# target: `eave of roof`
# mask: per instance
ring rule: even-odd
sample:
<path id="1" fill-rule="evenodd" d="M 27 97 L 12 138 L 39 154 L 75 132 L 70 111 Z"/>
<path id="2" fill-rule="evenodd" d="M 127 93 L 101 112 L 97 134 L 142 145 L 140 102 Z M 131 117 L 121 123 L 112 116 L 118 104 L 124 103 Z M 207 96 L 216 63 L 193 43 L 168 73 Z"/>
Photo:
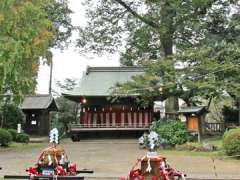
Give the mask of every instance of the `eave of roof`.
<path id="1" fill-rule="evenodd" d="M 130 81 L 133 76 L 143 74 L 144 72 L 144 68 L 142 67 L 88 67 L 80 82 L 79 86 L 69 92 L 65 92 L 64 91 L 63 96 L 70 96 L 75 97 L 73 96 L 80 97 L 78 96 L 93 97 L 103 97 L 110 96 L 112 92 L 112 88 L 118 83 L 124 83 L 128 81 Z M 128 96 L 132 96 L 131 94 Z"/>
<path id="2" fill-rule="evenodd" d="M 54 99 L 51 95 L 45 94 L 40 94 L 36 95 L 32 95 L 28 96 L 25 97 L 23 102 L 20 106 L 20 109 L 25 110 L 38 110 L 49 109 L 57 111 L 58 109 L 57 105 Z"/>
<path id="3" fill-rule="evenodd" d="M 207 112 L 206 106 L 193 106 L 191 107 L 185 107 L 179 110 L 178 112 L 181 113 L 199 113 L 203 111 Z"/>

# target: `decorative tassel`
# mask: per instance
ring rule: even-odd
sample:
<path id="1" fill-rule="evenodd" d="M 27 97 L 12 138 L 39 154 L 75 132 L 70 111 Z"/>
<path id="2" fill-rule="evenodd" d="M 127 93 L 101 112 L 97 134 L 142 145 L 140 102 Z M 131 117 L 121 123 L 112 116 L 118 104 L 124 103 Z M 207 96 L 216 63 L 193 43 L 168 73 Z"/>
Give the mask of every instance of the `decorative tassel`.
<path id="1" fill-rule="evenodd" d="M 152 169 L 151 166 L 150 161 L 150 157 L 148 160 L 148 166 L 146 170 L 146 171 L 150 173 Z"/>
<path id="2" fill-rule="evenodd" d="M 60 164 L 64 164 L 64 153 L 63 155 L 62 153 L 61 158 L 59 162 Z"/>
<path id="3" fill-rule="evenodd" d="M 49 166 L 52 165 L 52 160 L 50 155 L 48 155 L 48 159 L 49 163 L 48 164 Z"/>

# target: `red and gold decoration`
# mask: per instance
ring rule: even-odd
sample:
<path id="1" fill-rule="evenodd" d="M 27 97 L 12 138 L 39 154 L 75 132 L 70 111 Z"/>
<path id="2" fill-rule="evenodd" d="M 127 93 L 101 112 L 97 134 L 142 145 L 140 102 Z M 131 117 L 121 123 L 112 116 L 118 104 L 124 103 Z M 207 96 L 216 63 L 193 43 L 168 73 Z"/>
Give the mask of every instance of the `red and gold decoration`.
<path id="1" fill-rule="evenodd" d="M 147 155 L 137 161 L 131 170 L 128 177 L 126 178 L 120 178 L 120 180 L 175 180 L 175 178 L 180 179 L 185 179 L 185 175 L 182 172 L 176 171 L 168 164 L 165 157 L 157 156 Z"/>
<path id="2" fill-rule="evenodd" d="M 50 146 L 43 150 L 39 157 L 37 162 L 34 166 L 27 169 L 26 171 L 28 172 L 28 176 L 22 175 L 4 175 L 4 179 L 19 179 L 38 180 L 42 179 L 47 180 L 53 180 L 57 179 L 62 180 L 75 180 L 73 179 L 79 180 L 83 180 L 85 176 L 78 176 L 78 174 L 83 173 L 93 173 L 93 170 L 89 170 L 85 169 L 81 170 L 77 170 L 77 168 L 76 164 L 72 164 L 68 159 L 67 155 L 64 149 L 57 143 L 59 142 L 58 137 L 58 131 L 55 127 L 50 133 Z"/>
<path id="3" fill-rule="evenodd" d="M 39 157 L 37 162 L 35 166 L 33 167 L 28 168 L 27 171 L 30 176 L 30 177 L 39 176 L 75 176 L 77 173 L 77 169 L 76 164 L 71 164 L 68 159 L 67 155 L 64 149 L 59 145 L 58 144 L 58 131 L 55 127 L 54 129 L 50 131 L 50 146 L 43 150 L 43 151 Z"/>
<path id="4" fill-rule="evenodd" d="M 156 151 L 158 147 L 160 141 L 160 137 L 159 136 L 156 132 L 152 131 L 148 134 L 150 135 L 144 135 L 138 140 L 142 142 L 140 143 L 146 143 L 146 146 L 148 149 L 147 155 L 138 160 L 132 168 L 127 178 L 120 178 L 120 180 L 173 180 L 177 179 L 180 180 L 180 179 L 184 180 L 185 178 L 185 174 L 181 173 L 183 172 L 176 171 L 167 163 L 166 158 L 158 155 Z"/>

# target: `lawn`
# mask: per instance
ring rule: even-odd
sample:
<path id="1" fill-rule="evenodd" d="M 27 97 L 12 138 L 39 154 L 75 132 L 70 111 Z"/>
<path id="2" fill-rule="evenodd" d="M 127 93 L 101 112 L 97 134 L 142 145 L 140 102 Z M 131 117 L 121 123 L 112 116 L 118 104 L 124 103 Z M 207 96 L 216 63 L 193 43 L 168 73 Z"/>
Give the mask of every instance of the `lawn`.
<path id="1" fill-rule="evenodd" d="M 203 142 L 204 143 L 209 143 L 215 145 L 216 147 L 221 149 L 222 147 L 222 136 L 212 136 L 214 137 L 209 137 L 204 139 Z"/>
<path id="2" fill-rule="evenodd" d="M 206 143 L 211 144 L 217 147 L 217 149 L 216 151 L 208 152 L 199 151 L 181 150 L 170 149 L 164 150 L 159 150 L 159 153 L 167 156 L 168 155 L 173 155 L 190 156 L 201 156 L 216 157 L 220 158 L 224 156 L 224 153 L 222 149 L 222 136 L 215 136 L 213 137 L 208 137 L 203 139 L 202 143 Z M 191 143 L 194 144 L 197 146 L 200 145 L 197 143 Z"/>

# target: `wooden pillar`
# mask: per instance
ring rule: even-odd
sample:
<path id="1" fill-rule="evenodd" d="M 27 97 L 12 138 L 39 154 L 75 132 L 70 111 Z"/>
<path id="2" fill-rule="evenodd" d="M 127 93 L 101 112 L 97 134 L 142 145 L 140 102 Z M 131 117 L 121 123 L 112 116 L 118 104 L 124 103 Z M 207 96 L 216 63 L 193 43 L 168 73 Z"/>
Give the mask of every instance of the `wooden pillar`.
<path id="1" fill-rule="evenodd" d="M 50 126 L 49 111 L 47 110 L 43 110 L 39 112 L 39 120 L 38 118 L 39 124 L 39 135 L 48 135 L 50 130 Z"/>
<path id="2" fill-rule="evenodd" d="M 88 126 L 88 115 L 89 111 L 88 113 L 88 109 L 89 108 L 85 107 L 83 109 L 83 124 L 84 126 Z"/>

